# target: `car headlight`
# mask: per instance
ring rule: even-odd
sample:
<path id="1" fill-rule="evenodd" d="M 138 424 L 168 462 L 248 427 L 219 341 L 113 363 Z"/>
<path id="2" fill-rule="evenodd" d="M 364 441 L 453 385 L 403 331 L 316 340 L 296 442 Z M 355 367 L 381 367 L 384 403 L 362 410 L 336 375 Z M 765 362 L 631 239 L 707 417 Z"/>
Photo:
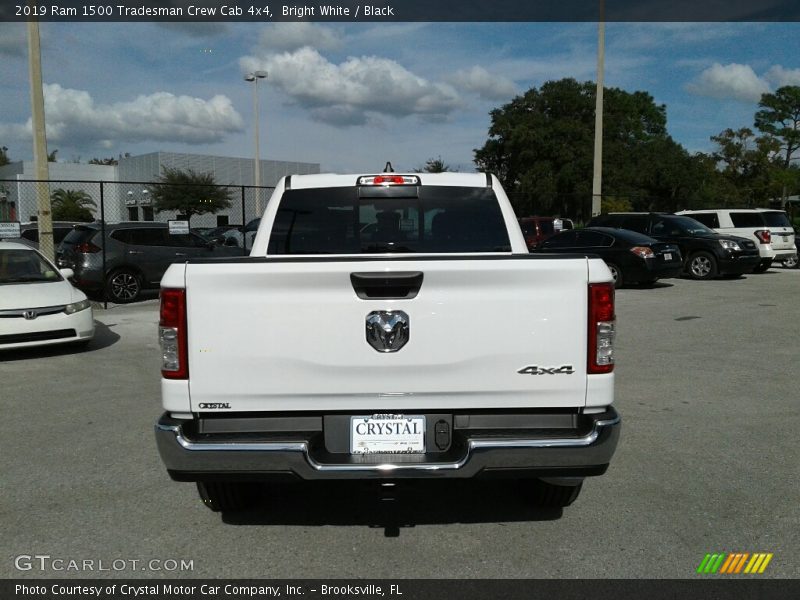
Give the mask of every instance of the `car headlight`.
<path id="1" fill-rule="evenodd" d="M 719 242 L 723 249 L 727 250 L 740 251 L 741 249 L 737 242 L 728 240 L 720 240 Z"/>
<path id="2" fill-rule="evenodd" d="M 69 315 L 91 308 L 91 303 L 88 299 L 84 299 L 84 300 L 66 305 L 64 312 Z"/>

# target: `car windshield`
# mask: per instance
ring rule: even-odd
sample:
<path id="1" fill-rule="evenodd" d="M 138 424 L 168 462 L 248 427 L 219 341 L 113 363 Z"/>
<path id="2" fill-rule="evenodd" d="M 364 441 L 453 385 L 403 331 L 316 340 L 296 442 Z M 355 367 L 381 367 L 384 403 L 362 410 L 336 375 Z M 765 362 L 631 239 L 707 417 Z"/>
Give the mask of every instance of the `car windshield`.
<path id="1" fill-rule="evenodd" d="M 686 216 L 670 217 L 670 225 L 674 226 L 679 228 L 689 235 L 705 235 L 709 234 L 716 235 L 716 232 L 694 219 Z"/>
<path id="2" fill-rule="evenodd" d="M 32 250 L 14 249 L 0 249 L 0 285 L 5 284 L 49 282 L 60 281 L 62 278 L 59 272 L 37 252 Z"/>

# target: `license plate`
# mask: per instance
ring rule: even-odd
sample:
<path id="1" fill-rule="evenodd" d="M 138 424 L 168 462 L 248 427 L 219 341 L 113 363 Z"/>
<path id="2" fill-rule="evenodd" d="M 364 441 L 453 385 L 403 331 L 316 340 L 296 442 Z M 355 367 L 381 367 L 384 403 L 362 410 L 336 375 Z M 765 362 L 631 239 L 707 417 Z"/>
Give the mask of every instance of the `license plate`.
<path id="1" fill-rule="evenodd" d="M 666 261 L 671 261 L 672 259 L 672 254 L 670 253 L 665 253 L 663 254 L 665 262 Z"/>
<path id="2" fill-rule="evenodd" d="M 412 454 L 425 452 L 425 416 L 390 415 L 374 415 L 370 416 L 351 416 L 351 454 L 375 454 L 379 453 L 394 454 Z"/>
<path id="3" fill-rule="evenodd" d="M 789 240 L 788 236 L 783 236 L 783 242 L 787 242 L 787 244 Z"/>

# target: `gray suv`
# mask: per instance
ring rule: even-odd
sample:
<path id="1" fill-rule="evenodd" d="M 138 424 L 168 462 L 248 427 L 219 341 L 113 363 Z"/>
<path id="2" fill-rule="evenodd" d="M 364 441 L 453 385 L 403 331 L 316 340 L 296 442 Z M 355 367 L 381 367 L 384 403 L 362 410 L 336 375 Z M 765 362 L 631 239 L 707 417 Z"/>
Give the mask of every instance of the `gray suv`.
<path id="1" fill-rule="evenodd" d="M 242 256 L 242 249 L 215 245 L 194 233 L 176 235 L 170 233 L 166 223 L 148 222 L 106 224 L 105 242 L 102 238 L 100 222 L 76 225 L 59 245 L 56 256 L 60 268 L 71 268 L 74 272 L 73 282 L 79 289 L 90 292 L 103 292 L 108 300 L 119 303 L 133 302 L 140 296 L 142 289 L 157 288 L 164 273 L 171 263 L 184 261 L 192 258 Z M 103 265 L 103 247 L 105 247 L 105 269 Z"/>

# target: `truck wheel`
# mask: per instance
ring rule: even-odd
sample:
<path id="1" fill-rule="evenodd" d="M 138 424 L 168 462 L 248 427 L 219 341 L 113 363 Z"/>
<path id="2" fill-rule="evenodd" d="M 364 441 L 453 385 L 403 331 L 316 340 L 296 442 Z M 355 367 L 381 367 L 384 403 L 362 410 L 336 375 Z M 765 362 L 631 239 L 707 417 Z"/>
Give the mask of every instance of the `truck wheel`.
<path id="1" fill-rule="evenodd" d="M 197 488 L 201 499 L 208 508 L 215 512 L 240 511 L 249 508 L 254 504 L 257 497 L 257 488 L 254 484 L 234 482 L 197 482 Z"/>
<path id="2" fill-rule="evenodd" d="M 714 278 L 717 274 L 717 267 L 716 260 L 709 252 L 699 251 L 692 255 L 689 261 L 688 270 L 690 277 L 697 280 L 706 280 Z"/>
<path id="3" fill-rule="evenodd" d="M 582 482 L 576 485 L 559 485 L 539 480 L 526 481 L 526 493 L 537 506 L 552 508 L 561 508 L 569 506 L 576 500 L 579 495 L 582 488 Z"/>
<path id="4" fill-rule="evenodd" d="M 140 279 L 137 273 L 129 269 L 119 269 L 114 271 L 108 276 L 105 289 L 107 299 L 116 303 L 129 303 L 135 301 L 139 296 L 142 288 Z"/>

